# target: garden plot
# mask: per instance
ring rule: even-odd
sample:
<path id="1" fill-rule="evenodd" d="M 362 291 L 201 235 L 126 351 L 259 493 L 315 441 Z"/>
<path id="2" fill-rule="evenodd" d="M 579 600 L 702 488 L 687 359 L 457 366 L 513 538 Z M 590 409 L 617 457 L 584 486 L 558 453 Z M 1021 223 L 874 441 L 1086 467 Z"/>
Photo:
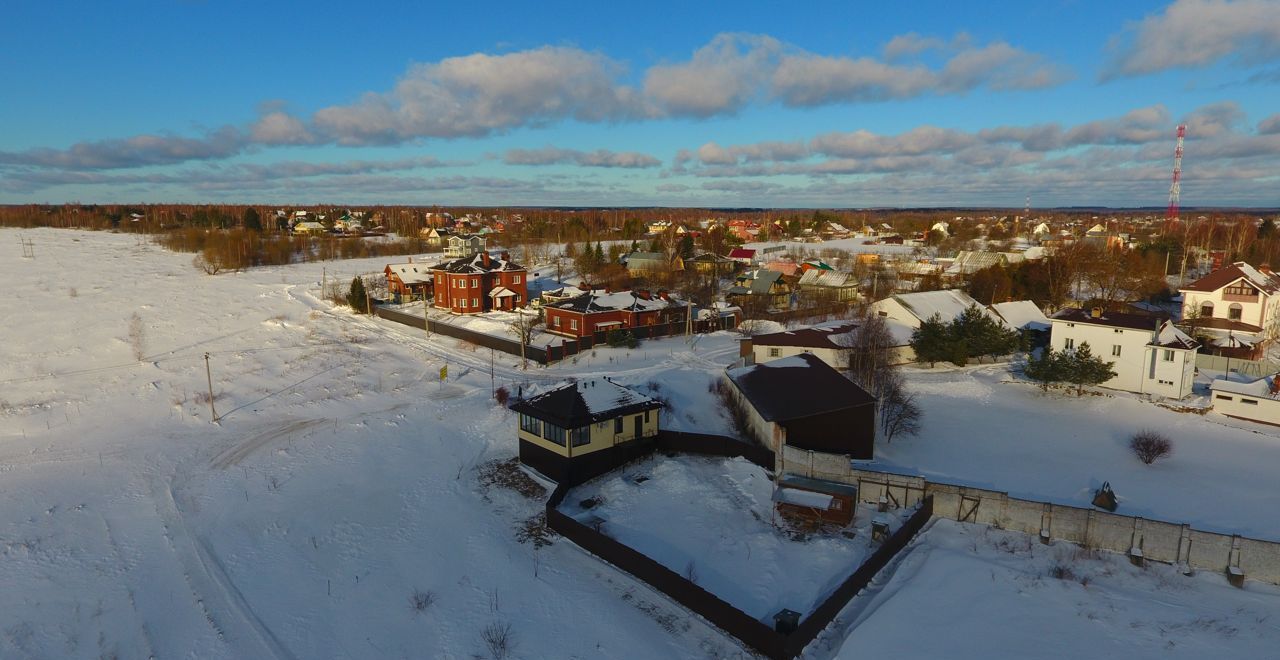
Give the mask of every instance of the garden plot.
<path id="1" fill-rule="evenodd" d="M 586 524 L 598 524 L 602 532 L 661 563 L 753 617 L 764 620 L 785 607 L 807 615 L 874 551 L 870 530 L 874 509 L 860 506 L 853 526 L 841 532 L 799 533 L 790 531 L 772 506 L 773 485 L 764 470 L 745 460 L 683 456 L 654 458 L 628 466 L 570 492 L 561 510 Z M 897 528 L 896 514 L 889 514 L 892 526 Z"/>

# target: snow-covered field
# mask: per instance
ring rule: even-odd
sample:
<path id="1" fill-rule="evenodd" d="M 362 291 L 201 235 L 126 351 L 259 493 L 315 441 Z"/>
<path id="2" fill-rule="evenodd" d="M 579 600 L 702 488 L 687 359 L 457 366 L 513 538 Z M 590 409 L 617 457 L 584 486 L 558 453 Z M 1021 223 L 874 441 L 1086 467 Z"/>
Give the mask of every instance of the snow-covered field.
<path id="1" fill-rule="evenodd" d="M 1183 576 L 1170 566 L 1154 564 L 1139 569 L 1119 555 L 1090 553 L 1070 544 L 1041 545 L 1023 535 L 940 519 L 934 521 L 908 550 L 891 579 L 855 598 L 843 615 L 851 621 L 837 659 L 878 657 L 983 660 L 990 658 L 1117 658 L 1138 659 L 1275 658 L 1280 631 L 1280 588 L 1252 584 L 1245 591 L 1230 587 L 1220 575 Z"/>
<path id="2" fill-rule="evenodd" d="M 661 457 L 639 462 L 571 491 L 560 509 L 584 522 L 592 518 L 605 520 L 601 531 L 654 559 L 750 615 L 765 621 L 784 607 L 807 615 L 871 554 L 870 529 L 874 507 L 859 507 L 849 536 L 834 532 L 796 538 L 781 530 L 786 524 L 773 514 L 772 484 L 764 470 L 743 459 L 725 459 L 684 456 L 671 459 Z M 595 502 L 585 510 L 580 503 L 590 500 Z"/>
<path id="3" fill-rule="evenodd" d="M 543 501 L 481 484 L 477 467 L 515 455 L 514 418 L 492 403 L 491 387 L 538 388 L 574 376 L 604 374 L 672 402 L 662 421 L 670 428 L 717 433 L 730 428 L 708 389 L 719 370 L 737 356 L 737 339 L 728 333 L 645 342 L 637 349 L 600 349 L 550 367 L 522 372 L 515 356 L 475 350 L 389 322 L 354 316 L 319 299 L 321 279 L 381 270 L 387 259 L 301 264 L 206 276 L 191 266 L 191 255 L 170 253 L 127 235 L 79 231 L 2 229 L 0 233 L 0 277 L 12 284 L 3 310 L 0 373 L 0 658 L 300 658 L 467 657 L 492 655 L 482 637 L 509 624 L 517 658 L 691 658 L 743 656 L 738 644 L 650 590 L 562 540 L 540 549 L 517 540 L 517 530 L 538 513 Z M 1001 384 L 998 369 L 910 373 L 909 382 L 925 403 L 925 432 L 880 448 L 885 464 L 918 468 L 930 476 L 1012 490 L 1015 494 L 1079 503 L 1088 489 L 1109 478 L 1129 512 L 1270 538 L 1278 537 L 1273 477 L 1280 447 L 1276 439 L 1120 397 L 1043 398 L 1030 386 Z M 1174 458 L 1152 467 L 1138 465 L 1122 446 L 1128 428 L 1158 424 L 1178 443 Z M 1056 602 L 1007 594 L 1027 616 L 1052 617 Z M 210 422 L 204 356 L 207 351 L 220 424 Z M 938 596 L 963 604 L 972 583 L 957 583 Z M 986 634 L 979 612 L 953 634 Z M 22 259 L 18 234 L 34 241 L 35 259 Z M 1088 637 L 1076 636 L 1077 651 L 1095 648 Z M 1237 599 L 1261 598 L 1252 583 Z M 436 381 L 447 359 L 449 382 Z"/>

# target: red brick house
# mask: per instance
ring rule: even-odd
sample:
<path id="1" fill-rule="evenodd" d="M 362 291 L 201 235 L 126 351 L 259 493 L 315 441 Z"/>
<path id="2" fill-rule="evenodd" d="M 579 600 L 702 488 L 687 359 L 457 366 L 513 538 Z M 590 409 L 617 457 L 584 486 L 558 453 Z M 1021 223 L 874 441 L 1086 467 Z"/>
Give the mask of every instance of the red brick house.
<path id="1" fill-rule="evenodd" d="M 502 252 L 499 258 L 494 258 L 487 252 L 481 252 L 472 256 L 445 262 L 431 267 L 434 283 L 434 307 L 460 314 L 474 314 L 496 310 L 511 310 L 527 305 L 527 273 L 524 267 L 510 261 L 508 253 Z"/>
<path id="2" fill-rule="evenodd" d="M 591 336 L 598 340 L 602 340 L 607 331 L 642 327 L 686 323 L 687 303 L 672 298 L 664 291 L 653 294 L 646 290 L 617 292 L 591 291 L 566 300 L 544 305 L 546 331 L 578 338 Z"/>
<path id="3" fill-rule="evenodd" d="M 403 297 L 419 297 L 429 291 L 432 283 L 432 276 L 429 267 L 425 264 L 413 262 L 410 257 L 408 263 L 387 265 L 384 270 L 389 290 L 392 295 L 398 298 Z"/>

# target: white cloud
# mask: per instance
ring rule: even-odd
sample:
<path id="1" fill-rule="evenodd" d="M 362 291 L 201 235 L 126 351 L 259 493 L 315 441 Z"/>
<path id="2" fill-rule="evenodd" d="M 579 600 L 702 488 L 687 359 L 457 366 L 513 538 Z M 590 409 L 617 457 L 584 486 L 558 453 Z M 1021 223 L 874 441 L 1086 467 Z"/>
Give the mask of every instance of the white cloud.
<path id="1" fill-rule="evenodd" d="M 885 59 L 891 61 L 907 57 L 915 56 L 928 51 L 942 48 L 946 46 L 946 42 L 940 38 L 922 36 L 914 32 L 895 36 L 885 45 L 883 52 Z"/>
<path id="2" fill-rule="evenodd" d="M 736 112 L 759 96 L 770 71 L 776 66 L 776 60 L 783 48 L 778 40 L 764 35 L 723 34 L 715 36 L 709 44 L 695 51 L 691 59 L 684 63 L 656 65 L 648 69 L 644 83 L 644 94 L 665 115 L 705 117 Z"/>
<path id="3" fill-rule="evenodd" d="M 1257 129 L 1258 133 L 1263 134 L 1280 134 L 1280 113 L 1277 113 L 1259 122 Z"/>
<path id="4" fill-rule="evenodd" d="M 505 163 L 513 165 L 533 165 L 574 164 L 586 167 L 625 168 L 643 168 L 656 167 L 662 162 L 650 155 L 637 152 L 616 152 L 605 149 L 590 151 L 584 151 L 547 146 L 539 149 L 512 149 L 505 152 L 502 159 Z"/>
<path id="5" fill-rule="evenodd" d="M 1154 73 L 1168 69 L 1202 67 L 1232 56 L 1243 64 L 1255 64 L 1280 58 L 1280 3 L 1275 0 L 1177 0 L 1160 13 L 1151 15 L 1129 26 L 1124 34 L 1113 37 L 1111 45 L 1114 55 L 1101 76 L 1105 79 Z"/>
<path id="6" fill-rule="evenodd" d="M 66 149 L 37 148 L 19 152 L 0 152 L 0 164 L 70 169 L 116 169 L 180 163 L 189 161 L 227 158 L 241 152 L 247 144 L 245 136 L 237 129 L 228 126 L 197 138 L 168 135 L 140 135 L 126 138 L 77 143 Z"/>

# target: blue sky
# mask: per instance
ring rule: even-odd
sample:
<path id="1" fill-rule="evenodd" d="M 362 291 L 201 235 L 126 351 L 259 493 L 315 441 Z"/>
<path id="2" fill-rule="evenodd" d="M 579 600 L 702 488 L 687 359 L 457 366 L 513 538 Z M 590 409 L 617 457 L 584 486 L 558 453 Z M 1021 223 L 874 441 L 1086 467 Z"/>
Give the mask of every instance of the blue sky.
<path id="1" fill-rule="evenodd" d="M 1176 124 L 1188 122 L 1183 205 L 1280 206 L 1280 0 L 1102 2 L 956 3 L 778 2 L 692 3 L 430 3 L 70 2 L 19 2 L 5 9 L 9 28 L 0 42 L 0 126 L 0 203 L 84 201 L 402 204 L 762 206 L 844 207 L 970 205 L 1021 206 L 1029 194 L 1034 205 L 1158 206 L 1166 203 Z"/>

